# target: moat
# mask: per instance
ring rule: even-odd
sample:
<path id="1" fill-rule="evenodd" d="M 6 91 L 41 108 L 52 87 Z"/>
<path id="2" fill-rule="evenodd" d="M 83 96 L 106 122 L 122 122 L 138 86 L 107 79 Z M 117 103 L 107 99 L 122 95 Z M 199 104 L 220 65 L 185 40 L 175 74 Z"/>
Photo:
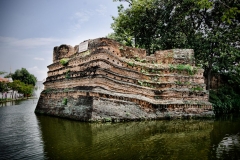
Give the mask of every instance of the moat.
<path id="1" fill-rule="evenodd" d="M 231 116 L 219 118 L 200 120 L 178 120 L 146 121 L 136 122 L 114 123 L 86 123 L 53 117 L 33 114 L 36 106 L 37 100 L 29 100 L 6 104 L 0 104 L 0 159 L 185 159 L 198 159 L 240 159 L 240 116 Z"/>

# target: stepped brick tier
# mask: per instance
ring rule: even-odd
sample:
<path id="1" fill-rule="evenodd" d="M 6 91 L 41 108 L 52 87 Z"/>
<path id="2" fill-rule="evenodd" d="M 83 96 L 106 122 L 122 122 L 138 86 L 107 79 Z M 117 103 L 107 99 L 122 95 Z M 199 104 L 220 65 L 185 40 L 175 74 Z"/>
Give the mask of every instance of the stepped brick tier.
<path id="1" fill-rule="evenodd" d="M 96 39 L 85 41 L 74 47 L 67 45 L 62 45 L 58 47 L 54 47 L 53 54 L 53 64 L 49 65 L 48 77 L 44 83 L 45 87 L 40 96 L 35 112 L 84 121 L 116 121 L 135 120 L 160 119 L 190 117 L 209 117 L 213 116 L 212 105 L 208 101 L 208 93 L 205 89 L 203 74 L 204 70 L 194 66 L 193 49 L 174 49 L 161 51 L 157 51 L 150 56 L 146 56 L 146 50 L 124 46 L 111 39 L 103 38 Z"/>

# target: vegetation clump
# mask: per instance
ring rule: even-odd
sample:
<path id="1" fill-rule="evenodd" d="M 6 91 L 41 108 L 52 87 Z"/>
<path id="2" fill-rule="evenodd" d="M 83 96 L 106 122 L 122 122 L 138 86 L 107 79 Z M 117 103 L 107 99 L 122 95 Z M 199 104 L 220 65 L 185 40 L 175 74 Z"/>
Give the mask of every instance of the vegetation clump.
<path id="1" fill-rule="evenodd" d="M 60 60 L 60 64 L 64 66 L 67 66 L 69 61 L 69 59 L 68 58 L 64 58 Z"/>
<path id="2" fill-rule="evenodd" d="M 49 93 L 53 92 L 54 89 L 52 88 L 48 88 L 44 90 L 43 89 L 43 93 Z"/>
<path id="3" fill-rule="evenodd" d="M 65 73 L 65 77 L 66 79 L 70 79 L 70 70 L 67 70 L 66 75 Z"/>
<path id="4" fill-rule="evenodd" d="M 12 78 L 13 80 L 13 82 L 0 82 L 0 93 L 2 93 L 2 98 L 4 92 L 7 92 L 11 90 L 14 91 L 18 91 L 16 92 L 21 93 L 25 96 L 23 97 L 28 97 L 32 95 L 34 90 L 34 87 L 37 81 L 37 79 L 34 75 L 29 73 L 26 68 L 20 68 L 22 69 L 17 69 L 14 73 L 10 73 L 3 77 L 8 78 Z M 14 97 L 14 92 L 11 92 L 11 95 L 12 99 L 15 98 L 17 98 L 16 95 Z M 3 74 L 7 73 L 5 72 L 0 71 L 0 75 Z"/>
<path id="5" fill-rule="evenodd" d="M 154 86 L 147 81 L 142 81 L 138 80 L 138 84 L 139 82 L 140 86 L 143 86 L 153 88 Z"/>
<path id="6" fill-rule="evenodd" d="M 215 114 L 221 114 L 236 113 L 240 113 L 240 97 L 239 93 L 238 93 L 229 86 L 223 86 L 215 90 L 210 90 L 210 95 L 209 100 L 213 105 L 213 107 Z"/>
<path id="7" fill-rule="evenodd" d="M 233 104 L 238 106 L 240 105 L 239 100 L 235 97 L 240 97 L 239 89 L 240 91 L 240 69 L 239 60 L 240 50 L 239 35 L 240 31 L 239 22 L 240 13 L 239 4 L 232 0 L 226 1 L 191 0 L 181 1 L 157 0 L 136 1 L 131 0 L 115 0 L 113 1 L 125 2 L 129 3 L 129 7 L 125 7 L 121 4 L 118 8 L 118 16 L 113 17 L 113 22 L 111 26 L 114 32 L 108 36 L 123 44 L 130 46 L 136 46 L 146 49 L 148 55 L 152 54 L 156 51 L 177 48 L 194 48 L 194 59 L 196 60 L 196 64 L 200 65 L 204 70 L 204 76 L 206 79 L 206 89 L 211 90 L 212 85 L 211 84 L 213 75 L 223 77 L 227 80 L 222 83 L 235 93 L 225 93 L 222 88 L 210 92 L 210 99 L 213 103 L 215 107 L 220 106 L 224 108 L 228 108 L 230 113 L 232 111 L 231 107 Z M 185 65 L 174 66 L 170 66 L 170 71 L 177 70 L 178 72 L 187 71 L 189 75 L 194 75 L 197 71 L 197 68 Z M 227 109 L 225 109 L 219 112 L 225 113 Z M 138 22 L 145 22 L 143 23 L 136 23 Z M 189 60 L 193 59 L 191 56 Z M 170 57 L 172 55 L 166 55 Z"/>
<path id="8" fill-rule="evenodd" d="M 127 64 L 130 66 L 134 67 L 135 65 L 136 64 L 132 61 L 129 61 Z"/>
<path id="9" fill-rule="evenodd" d="M 203 88 L 201 86 L 197 86 L 190 89 L 194 92 L 199 91 L 203 91 Z"/>
<path id="10" fill-rule="evenodd" d="M 169 70 L 172 72 L 175 70 L 179 72 L 186 71 L 189 75 L 193 75 L 197 73 L 198 69 L 197 67 L 194 67 L 188 64 L 186 65 L 183 64 L 175 65 L 170 64 L 169 66 Z"/>
<path id="11" fill-rule="evenodd" d="M 62 102 L 63 105 L 67 105 L 68 101 L 67 97 L 66 99 L 65 97 Z"/>
<path id="12" fill-rule="evenodd" d="M 81 53 L 82 57 L 84 57 L 90 54 L 90 51 L 88 50 L 86 51 L 85 51 Z"/>

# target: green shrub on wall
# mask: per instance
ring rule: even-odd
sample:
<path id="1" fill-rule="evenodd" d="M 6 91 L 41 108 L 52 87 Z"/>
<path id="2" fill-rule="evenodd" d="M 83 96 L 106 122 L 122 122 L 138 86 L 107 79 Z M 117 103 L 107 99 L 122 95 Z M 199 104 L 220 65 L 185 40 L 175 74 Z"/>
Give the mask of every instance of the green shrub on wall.
<path id="1" fill-rule="evenodd" d="M 64 58 L 60 60 L 60 63 L 64 66 L 68 65 L 69 58 L 68 60 L 68 58 Z"/>
<path id="2" fill-rule="evenodd" d="M 169 66 L 169 70 L 172 72 L 175 70 L 179 72 L 184 71 L 188 71 L 186 72 L 190 75 L 193 75 L 197 73 L 198 69 L 197 67 L 192 66 L 188 64 L 187 65 L 183 64 L 175 65 L 170 64 Z"/>
<path id="3" fill-rule="evenodd" d="M 70 79 L 70 70 L 67 70 L 66 75 L 65 73 L 65 77 L 66 79 Z"/>
<path id="4" fill-rule="evenodd" d="M 64 98 L 62 102 L 63 105 L 67 105 L 67 101 L 68 102 L 67 98 Z"/>

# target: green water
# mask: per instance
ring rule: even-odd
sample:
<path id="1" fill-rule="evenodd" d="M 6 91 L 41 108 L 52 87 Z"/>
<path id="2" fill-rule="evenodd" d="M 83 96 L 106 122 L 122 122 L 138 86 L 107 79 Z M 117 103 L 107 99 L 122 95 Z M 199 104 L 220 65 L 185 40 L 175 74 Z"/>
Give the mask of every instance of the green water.
<path id="1" fill-rule="evenodd" d="M 231 116 L 207 120 L 182 120 L 160 121 L 129 122 L 123 123 L 85 123 L 52 117 L 34 114 L 36 102 L 29 100 L 20 102 L 14 105 L 0 107 L 0 159 L 87 159 L 91 160 L 98 159 L 134 159 L 148 159 L 185 160 L 227 159 L 240 159 L 240 116 Z"/>
<path id="2" fill-rule="evenodd" d="M 83 123 L 50 117 L 42 116 L 37 116 L 42 133 L 44 144 L 44 149 L 47 157 L 59 159 L 63 157 L 70 159 L 183 159 L 181 160 L 190 159 L 240 159 L 240 120 L 239 118 L 219 120 L 191 120 L 185 121 L 181 120 L 165 121 L 127 122 L 129 123 L 111 123 L 97 124 Z"/>

